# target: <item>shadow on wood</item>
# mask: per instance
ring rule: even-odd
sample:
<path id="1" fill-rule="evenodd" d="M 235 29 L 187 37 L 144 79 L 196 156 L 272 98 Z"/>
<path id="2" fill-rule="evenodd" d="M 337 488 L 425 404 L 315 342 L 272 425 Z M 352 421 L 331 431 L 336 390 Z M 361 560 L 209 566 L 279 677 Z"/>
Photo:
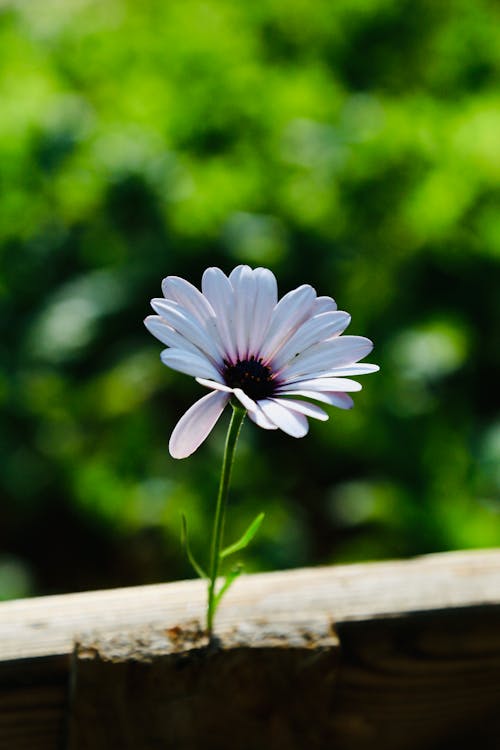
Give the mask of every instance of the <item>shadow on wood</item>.
<path id="1" fill-rule="evenodd" d="M 474 746 L 487 750 L 498 750 L 500 746 L 500 609 L 496 607 L 472 610 L 461 609 L 415 615 L 411 617 L 343 623 L 338 626 L 341 648 L 340 664 L 333 704 L 333 723 L 331 739 L 334 747 L 349 750 L 366 750 L 379 747 L 385 750 L 469 750 Z"/>
<path id="2" fill-rule="evenodd" d="M 127 750 L 263 749 L 288 750 L 335 748 L 342 750 L 400 750 L 470 748 L 472 742 L 490 750 L 500 747 L 500 640 L 500 610 L 458 611 L 340 624 L 340 644 L 326 624 L 282 624 L 275 630 L 261 622 L 224 634 L 218 646 L 207 647 L 201 634 L 194 631 L 144 631 L 127 636 L 85 640 L 76 647 L 70 750 L 100 750 L 117 747 Z"/>
<path id="3" fill-rule="evenodd" d="M 312 748 L 324 748 L 325 734 L 322 722 L 329 712 L 328 702 L 333 690 L 338 642 L 328 628 L 292 626 L 278 629 L 257 625 L 225 634 L 219 643 L 208 647 L 201 633 L 176 631 L 173 641 L 166 632 L 143 632 L 126 640 L 118 639 L 85 642 L 77 646 L 70 750 L 82 750 L 169 748 L 200 748 L 226 750 L 237 748 Z"/>

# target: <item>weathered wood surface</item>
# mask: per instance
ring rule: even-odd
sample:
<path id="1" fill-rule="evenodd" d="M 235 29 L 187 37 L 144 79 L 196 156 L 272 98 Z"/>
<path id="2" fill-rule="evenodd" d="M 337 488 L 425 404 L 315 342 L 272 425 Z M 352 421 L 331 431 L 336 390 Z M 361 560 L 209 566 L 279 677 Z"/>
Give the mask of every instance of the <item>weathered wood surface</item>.
<path id="1" fill-rule="evenodd" d="M 196 628 L 173 632 L 142 630 L 128 637 L 88 639 L 77 647 L 74 692 L 72 702 L 70 750 L 102 750 L 115 747 L 125 750 L 155 748 L 183 750 L 203 748 L 221 750 L 250 749 L 297 750 L 323 748 L 323 727 L 316 719 L 330 714 L 330 700 L 337 675 L 338 640 L 329 626 L 321 623 L 307 622 L 290 626 L 248 625 L 225 632 L 219 643 L 210 648 Z"/>
<path id="2" fill-rule="evenodd" d="M 349 748 L 421 748 L 500 747 L 500 549 L 426 556 L 415 560 L 299 570 L 240 578 L 221 606 L 217 624 L 222 642 L 220 650 L 207 650 L 199 639 L 188 654 L 180 657 L 176 625 L 202 617 L 206 588 L 198 581 L 0 603 L 0 750 L 53 750 L 64 747 L 71 656 L 76 639 L 80 644 L 74 657 L 71 750 L 110 748 L 196 748 L 201 729 L 209 729 L 215 747 L 266 748 L 322 747 Z M 231 745 L 213 734 L 223 729 L 217 706 L 223 706 L 234 726 L 244 727 L 241 737 L 224 728 Z M 135 745 L 125 744 L 128 736 L 134 736 Z M 309 722 L 305 722 L 302 707 L 307 707 Z"/>
<path id="3" fill-rule="evenodd" d="M 478 620 L 476 615 L 465 610 L 431 616 L 343 623 L 339 641 L 324 622 L 282 623 L 276 630 L 264 623 L 224 632 L 218 647 L 211 649 L 190 633 L 172 638 L 168 632 L 143 630 L 127 636 L 87 638 L 77 647 L 70 750 L 140 749 L 211 750 L 303 750 L 367 750 L 373 748 L 388 750 L 439 750 L 476 747 L 499 750 L 500 735 L 500 613 Z"/>

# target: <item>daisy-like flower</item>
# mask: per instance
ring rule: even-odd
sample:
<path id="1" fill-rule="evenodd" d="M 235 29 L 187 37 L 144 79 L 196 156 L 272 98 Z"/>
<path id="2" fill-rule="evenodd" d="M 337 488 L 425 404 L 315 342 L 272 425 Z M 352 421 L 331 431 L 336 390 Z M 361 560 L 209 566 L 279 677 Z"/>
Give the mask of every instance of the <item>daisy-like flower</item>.
<path id="1" fill-rule="evenodd" d="M 170 438 L 169 449 L 173 458 L 184 458 L 193 453 L 210 433 L 229 401 L 235 397 L 246 410 L 251 420 L 264 429 L 280 429 L 297 439 L 308 433 L 308 417 L 326 421 L 329 415 L 311 400 L 345 409 L 354 406 L 348 393 L 361 390 L 361 385 L 349 377 L 375 372 L 379 366 L 360 362 L 374 347 L 366 337 L 342 334 L 349 324 L 351 315 L 338 309 L 332 297 L 317 295 L 313 287 L 305 284 L 278 299 L 276 278 L 270 270 L 239 265 L 227 277 L 220 269 L 213 267 L 204 271 L 201 291 L 182 278 L 169 275 L 162 283 L 163 298 L 152 299 L 151 305 L 157 314 L 146 317 L 145 324 L 149 331 L 168 347 L 160 354 L 163 363 L 175 370 L 191 375 L 210 392 L 195 403 L 178 422 Z"/>

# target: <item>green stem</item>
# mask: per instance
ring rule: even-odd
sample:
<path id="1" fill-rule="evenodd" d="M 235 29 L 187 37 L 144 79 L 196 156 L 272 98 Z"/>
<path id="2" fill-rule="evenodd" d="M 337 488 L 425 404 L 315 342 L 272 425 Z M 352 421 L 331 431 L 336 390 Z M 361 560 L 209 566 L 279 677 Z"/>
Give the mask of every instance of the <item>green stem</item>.
<path id="1" fill-rule="evenodd" d="M 246 412 L 245 408 L 233 404 L 233 411 L 227 434 L 217 501 L 211 544 L 208 593 L 207 620 L 207 633 L 210 639 L 212 638 L 214 617 L 216 608 L 216 593 L 215 589 L 219 568 L 226 506 L 234 453 L 239 434 Z"/>

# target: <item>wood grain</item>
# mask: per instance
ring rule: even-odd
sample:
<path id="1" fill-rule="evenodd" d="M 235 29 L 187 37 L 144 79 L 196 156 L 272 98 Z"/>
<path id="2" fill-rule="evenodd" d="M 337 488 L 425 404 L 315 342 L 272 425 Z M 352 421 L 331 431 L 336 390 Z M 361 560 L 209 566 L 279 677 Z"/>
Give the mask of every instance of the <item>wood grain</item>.
<path id="1" fill-rule="evenodd" d="M 454 552 L 396 561 L 323 567 L 242 576 L 223 600 L 217 619 L 218 626 L 236 625 L 248 619 L 265 618 L 274 621 L 293 619 L 301 614 L 328 613 L 338 623 L 348 620 L 369 620 L 385 616 L 406 616 L 412 613 L 500 603 L 500 549 L 468 552 Z M 92 631 L 105 633 L 149 625 L 171 626 L 203 617 L 206 589 L 202 581 L 191 580 L 174 583 L 44 597 L 0 603 L 0 661 L 52 655 L 70 655 L 76 635 Z"/>

